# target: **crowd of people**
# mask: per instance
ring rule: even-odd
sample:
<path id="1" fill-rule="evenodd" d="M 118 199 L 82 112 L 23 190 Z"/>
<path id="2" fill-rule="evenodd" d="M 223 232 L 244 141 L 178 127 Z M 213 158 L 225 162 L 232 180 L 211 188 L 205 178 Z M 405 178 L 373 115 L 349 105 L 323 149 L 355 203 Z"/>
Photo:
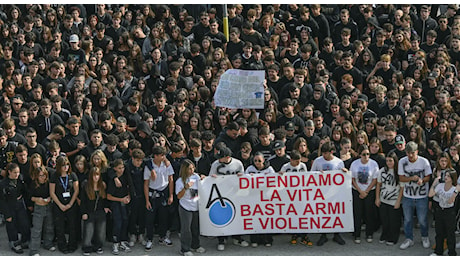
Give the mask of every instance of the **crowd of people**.
<path id="1" fill-rule="evenodd" d="M 375 232 L 381 228 L 380 244 L 397 245 L 402 225 L 405 239 L 398 247 L 404 250 L 414 245 L 413 226 L 419 225 L 424 249 L 431 246 L 427 230 L 434 225 L 436 233 L 434 254 L 456 255 L 455 235 L 460 232 L 459 193 L 460 147 L 460 12 L 457 4 L 420 5 L 398 4 L 308 4 L 227 4 L 229 38 L 224 34 L 223 5 L 103 4 L 1 4 L 0 9 L 0 170 L 0 210 L 11 250 L 19 254 L 39 255 L 41 249 L 73 254 L 81 245 L 82 255 L 103 254 L 103 244 L 110 243 L 112 254 L 128 253 L 137 242 L 150 251 L 155 243 L 171 247 L 171 232 L 180 233 L 181 254 L 205 253 L 206 249 L 201 245 L 198 221 L 198 184 L 203 178 L 232 174 L 281 174 L 288 172 L 339 170 L 350 172 L 353 178 L 354 243 L 360 244 L 363 223 L 366 241 L 371 244 Z M 213 99 L 221 75 L 228 69 L 265 70 L 264 109 L 232 109 L 216 106 Z M 243 247 L 271 246 L 274 238 L 269 234 L 256 234 L 245 240 L 243 236 L 231 236 L 233 243 Z M 295 235 L 286 243 L 323 246 L 328 240 L 326 233 L 315 244 L 304 233 Z M 228 237 L 218 237 L 217 250 L 224 250 Z M 332 240 L 341 245 L 346 243 L 338 232 Z M 428 223 L 428 215 L 433 215 L 434 223 Z"/>

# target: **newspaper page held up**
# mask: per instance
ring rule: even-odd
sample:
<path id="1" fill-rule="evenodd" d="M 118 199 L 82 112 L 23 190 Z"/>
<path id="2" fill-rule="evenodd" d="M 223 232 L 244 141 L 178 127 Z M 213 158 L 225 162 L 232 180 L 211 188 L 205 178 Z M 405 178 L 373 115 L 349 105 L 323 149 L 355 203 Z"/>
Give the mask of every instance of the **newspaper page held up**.
<path id="1" fill-rule="evenodd" d="M 216 106 L 236 109 L 241 108 L 260 109 L 264 109 L 264 89 L 263 85 L 265 74 L 264 70 L 247 70 L 229 69 L 221 76 L 214 97 Z"/>

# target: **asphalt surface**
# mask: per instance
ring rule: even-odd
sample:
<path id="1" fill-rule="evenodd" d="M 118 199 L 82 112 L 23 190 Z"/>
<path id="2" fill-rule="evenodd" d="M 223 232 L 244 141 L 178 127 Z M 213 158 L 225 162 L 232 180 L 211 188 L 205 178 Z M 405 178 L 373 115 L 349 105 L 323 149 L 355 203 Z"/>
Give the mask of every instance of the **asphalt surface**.
<path id="1" fill-rule="evenodd" d="M 294 245 L 290 245 L 290 235 L 286 234 L 282 234 L 274 235 L 274 242 L 271 248 L 260 245 L 256 248 L 248 247 L 244 248 L 239 246 L 233 245 L 231 239 L 227 242 L 225 251 L 217 251 L 217 238 L 213 237 L 201 237 L 201 246 L 208 250 L 203 254 L 199 254 L 195 253 L 195 256 L 201 255 L 206 256 L 333 256 L 337 255 L 350 256 L 427 256 L 433 252 L 432 248 L 426 249 L 421 246 L 420 229 L 414 228 L 414 246 L 404 250 L 399 249 L 399 245 L 405 239 L 403 234 L 401 233 L 398 244 L 393 246 L 389 246 L 379 243 L 380 230 L 374 234 L 374 241 L 371 243 L 366 243 L 363 231 L 361 244 L 354 244 L 352 233 L 343 233 L 342 236 L 347 243 L 344 245 L 339 245 L 332 241 L 332 234 L 328 235 L 329 241 L 323 246 L 317 246 L 316 242 L 319 238 L 320 234 L 310 234 L 309 237 L 316 245 L 310 247 L 300 244 Z M 154 237 L 154 244 L 153 248 L 150 252 L 146 252 L 141 244 L 136 243 L 131 252 L 127 253 L 121 252 L 119 256 L 180 256 L 180 240 L 177 233 L 172 233 L 171 238 L 173 245 L 169 247 L 157 245 L 158 237 Z M 0 256 L 18 256 L 8 248 L 6 229 L 3 224 L 0 228 Z M 65 255 L 59 251 L 51 252 L 44 249 L 40 251 L 41 256 L 82 256 L 81 246 L 74 253 Z M 106 242 L 103 248 L 104 252 L 101 256 L 113 256 L 111 253 L 111 243 Z M 434 244 L 435 234 L 435 230 L 430 225 L 429 236 L 432 245 Z M 25 250 L 23 256 L 28 256 L 28 250 Z M 248 242 L 250 236 L 243 236 Z M 460 241 L 460 236 L 457 234 L 457 241 Z M 98 256 L 95 252 L 91 256 Z M 456 250 L 460 253 L 460 249 Z"/>

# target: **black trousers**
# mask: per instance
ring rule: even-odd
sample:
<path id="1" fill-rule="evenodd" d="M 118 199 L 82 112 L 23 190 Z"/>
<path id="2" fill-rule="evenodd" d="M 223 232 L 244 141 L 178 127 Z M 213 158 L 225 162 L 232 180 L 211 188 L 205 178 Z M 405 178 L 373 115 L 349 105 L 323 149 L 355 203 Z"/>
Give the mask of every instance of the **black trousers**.
<path id="1" fill-rule="evenodd" d="M 456 212 L 454 207 L 443 209 L 440 206 L 435 209 L 435 228 L 436 234 L 435 238 L 436 244 L 435 253 L 439 255 L 443 254 L 444 239 L 447 239 L 448 253 L 449 256 L 456 256 L 457 254 L 455 250 L 456 242 L 455 233 L 456 225 L 455 227 L 456 221 Z"/>
<path id="2" fill-rule="evenodd" d="M 31 236 L 30 229 L 30 220 L 23 199 L 22 199 L 15 202 L 15 207 L 12 216 L 12 221 L 10 222 L 6 221 L 6 227 L 8 238 L 10 242 L 16 242 L 18 239 L 18 233 L 21 233 L 21 242 L 23 243 L 29 241 Z"/>
<path id="3" fill-rule="evenodd" d="M 140 234 L 144 234 L 145 232 L 145 224 L 146 214 L 145 199 L 142 197 L 138 197 L 133 199 L 132 200 L 128 205 L 128 232 L 131 234 L 139 235 Z"/>
<path id="4" fill-rule="evenodd" d="M 382 231 L 380 239 L 389 242 L 397 243 L 399 238 L 402 216 L 402 208 L 394 209 L 394 206 L 385 203 L 381 203 L 379 208 L 380 218 L 382 226 Z"/>
<path id="5" fill-rule="evenodd" d="M 79 232 L 81 220 L 77 213 L 79 213 L 78 208 L 75 203 L 71 208 L 64 212 L 55 204 L 53 208 L 53 214 L 55 226 L 55 231 L 58 248 L 61 252 L 67 249 L 76 250 L 78 246 L 77 243 L 77 236 Z M 69 240 L 67 241 L 65 234 L 67 230 L 69 234 Z"/>
<path id="6" fill-rule="evenodd" d="M 375 225 L 378 219 L 375 213 L 375 190 L 371 190 L 366 198 L 363 199 L 359 198 L 359 194 L 357 190 L 353 189 L 352 191 L 353 197 L 353 204 L 354 226 L 354 237 L 360 237 L 361 231 L 361 225 L 363 218 L 363 212 L 364 214 L 364 220 L 366 224 L 366 236 L 372 236 L 375 229 Z"/>

